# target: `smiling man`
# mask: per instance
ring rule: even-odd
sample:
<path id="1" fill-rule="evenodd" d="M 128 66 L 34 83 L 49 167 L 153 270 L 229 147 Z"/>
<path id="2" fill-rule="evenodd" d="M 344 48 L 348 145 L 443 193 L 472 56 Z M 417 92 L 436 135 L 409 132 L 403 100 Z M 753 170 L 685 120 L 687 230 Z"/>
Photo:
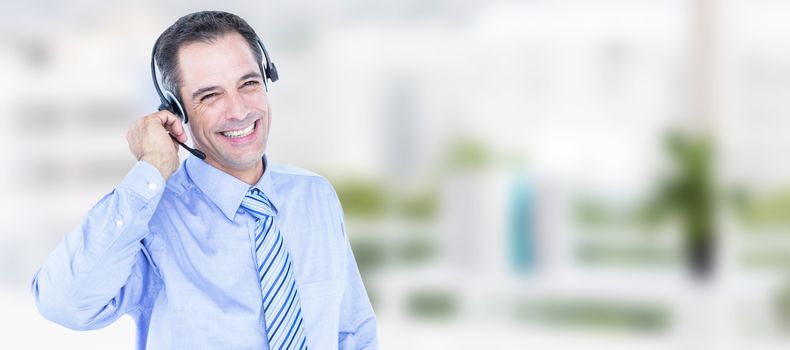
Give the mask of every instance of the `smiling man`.
<path id="1" fill-rule="evenodd" d="M 195 148 L 206 154 L 204 160 L 192 155 L 179 165 L 176 140 L 186 143 L 188 136 L 180 118 L 166 109 L 141 118 L 131 125 L 127 134 L 129 148 L 138 161 L 118 186 L 90 210 L 85 218 L 50 255 L 33 279 L 32 291 L 39 310 L 48 319 L 77 330 L 102 328 L 127 313 L 136 321 L 139 349 L 350 349 L 377 348 L 376 320 L 345 234 L 342 208 L 329 181 L 308 171 L 288 166 L 268 163 L 264 155 L 272 118 L 266 91 L 267 74 L 261 63 L 265 52 L 254 31 L 243 19 L 225 12 L 197 12 L 181 18 L 161 35 L 155 54 L 165 89 L 176 93 Z"/>

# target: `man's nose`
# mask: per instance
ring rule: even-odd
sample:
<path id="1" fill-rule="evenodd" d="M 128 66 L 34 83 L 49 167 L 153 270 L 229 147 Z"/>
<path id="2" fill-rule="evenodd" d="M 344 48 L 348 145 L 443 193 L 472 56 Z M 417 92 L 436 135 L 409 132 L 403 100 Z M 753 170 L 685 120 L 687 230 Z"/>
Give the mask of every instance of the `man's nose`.
<path id="1" fill-rule="evenodd" d="M 236 119 L 240 120 L 246 118 L 247 112 L 247 108 L 244 100 L 241 95 L 237 92 L 229 92 L 228 95 L 228 99 L 226 107 L 226 119 Z"/>

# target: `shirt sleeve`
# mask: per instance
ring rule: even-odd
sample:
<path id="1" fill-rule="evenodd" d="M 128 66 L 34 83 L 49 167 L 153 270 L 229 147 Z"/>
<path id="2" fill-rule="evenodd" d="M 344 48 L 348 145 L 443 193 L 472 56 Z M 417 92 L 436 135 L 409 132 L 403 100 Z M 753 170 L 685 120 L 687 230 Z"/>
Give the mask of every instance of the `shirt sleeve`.
<path id="1" fill-rule="evenodd" d="M 152 289 L 157 287 L 158 280 L 144 250 L 142 241 L 148 233 L 148 224 L 163 194 L 165 182 L 159 171 L 151 164 L 141 161 L 136 163 L 129 173 L 113 191 L 106 195 L 90 210 L 82 223 L 65 236 L 64 240 L 52 251 L 34 277 L 31 288 L 37 307 L 44 317 L 70 328 L 82 330 L 100 328 L 110 324 L 122 315 L 139 309 Z"/>
<path id="2" fill-rule="evenodd" d="M 342 210 L 340 208 L 341 228 L 345 241 L 345 249 L 344 258 L 346 282 L 341 303 L 338 342 L 339 350 L 354 349 L 378 349 L 377 323 L 375 315 L 360 274 L 345 229 Z"/>

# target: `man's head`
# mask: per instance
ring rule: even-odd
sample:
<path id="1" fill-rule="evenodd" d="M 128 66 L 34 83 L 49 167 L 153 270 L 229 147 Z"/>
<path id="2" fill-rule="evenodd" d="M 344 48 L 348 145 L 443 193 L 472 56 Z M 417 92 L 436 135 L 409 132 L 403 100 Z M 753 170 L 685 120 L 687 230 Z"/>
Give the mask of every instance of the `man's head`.
<path id="1" fill-rule="evenodd" d="M 181 82 L 181 75 L 178 69 L 177 55 L 179 48 L 188 43 L 197 42 L 209 43 L 221 36 L 230 32 L 237 32 L 245 39 L 255 57 L 257 62 L 261 62 L 263 58 L 259 47 L 257 34 L 245 20 L 233 14 L 219 11 L 202 11 L 189 14 L 180 18 L 160 35 L 160 43 L 156 50 L 155 57 L 164 89 L 178 93 Z"/>
<path id="2" fill-rule="evenodd" d="M 223 12 L 208 11 L 190 14 L 179 19 L 162 34 L 156 56 L 165 89 L 175 92 L 180 98 L 184 108 L 190 117 L 189 124 L 195 147 L 207 154 L 206 161 L 219 169 L 239 178 L 246 177 L 252 172 L 259 176 L 262 169 L 261 158 L 265 149 L 271 116 L 264 87 L 264 78 L 260 63 L 262 58 L 255 32 L 244 20 L 235 15 Z"/>

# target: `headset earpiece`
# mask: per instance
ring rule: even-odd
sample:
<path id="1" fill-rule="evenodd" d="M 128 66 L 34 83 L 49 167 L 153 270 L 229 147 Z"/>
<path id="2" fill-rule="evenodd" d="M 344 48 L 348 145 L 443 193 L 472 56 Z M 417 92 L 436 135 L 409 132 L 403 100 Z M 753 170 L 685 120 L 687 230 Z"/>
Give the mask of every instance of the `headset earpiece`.
<path id="1" fill-rule="evenodd" d="M 170 103 L 166 101 L 164 102 L 163 102 L 159 105 L 157 110 L 159 111 L 166 110 L 173 112 L 173 107 L 169 104 Z"/>
<path id="2" fill-rule="evenodd" d="M 263 55 L 263 64 L 266 64 L 262 68 L 262 72 L 267 76 L 263 78 L 265 83 L 266 78 L 273 83 L 277 81 L 279 77 L 276 67 L 271 60 L 267 51 L 262 41 L 257 37 L 257 42 Z"/>
<path id="3" fill-rule="evenodd" d="M 173 93 L 167 90 L 162 94 L 166 97 L 161 103 L 158 108 L 159 111 L 166 110 L 172 113 L 181 119 L 182 119 L 183 123 L 187 123 L 188 121 L 187 115 L 183 108 L 183 107 Z"/>
<path id="4" fill-rule="evenodd" d="M 269 62 L 268 66 L 266 70 L 266 73 L 271 82 L 276 82 L 279 78 L 278 73 L 276 67 L 273 62 Z"/>
<path id="5" fill-rule="evenodd" d="M 167 101 L 168 108 L 167 109 L 178 117 L 182 119 L 183 123 L 188 123 L 188 117 L 186 112 L 179 100 L 170 90 L 167 90 L 163 93 Z"/>

